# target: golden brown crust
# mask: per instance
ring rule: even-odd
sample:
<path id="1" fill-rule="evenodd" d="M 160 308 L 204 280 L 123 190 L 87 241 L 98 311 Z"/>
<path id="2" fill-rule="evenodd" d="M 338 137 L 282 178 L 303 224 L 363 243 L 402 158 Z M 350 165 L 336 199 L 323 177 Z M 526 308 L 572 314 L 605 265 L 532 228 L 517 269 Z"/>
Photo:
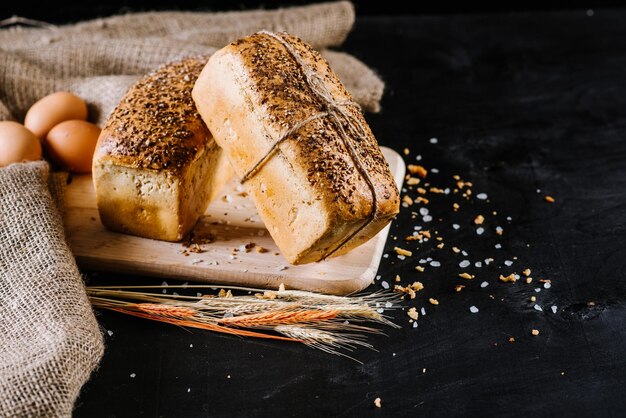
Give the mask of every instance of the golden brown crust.
<path id="1" fill-rule="evenodd" d="M 162 170 L 177 172 L 191 162 L 202 148 L 208 147 L 208 153 L 217 147 L 207 127 L 202 121 L 191 96 L 192 87 L 209 57 L 190 57 L 177 62 L 170 63 L 145 76 L 130 89 L 109 117 L 98 144 L 97 157 L 104 157 L 112 164 L 142 169 Z"/>
<path id="2" fill-rule="evenodd" d="M 250 96 L 253 107 L 266 110 L 268 127 L 276 132 L 286 132 L 296 124 L 310 116 L 327 110 L 326 104 L 310 87 L 302 67 L 279 41 L 267 34 L 257 33 L 233 43 L 228 47 L 232 53 L 239 55 L 249 74 L 249 83 L 256 86 L 255 94 Z M 287 140 L 301 163 L 311 186 L 324 191 L 322 196 L 330 203 L 338 208 L 339 218 L 343 220 L 356 220 L 368 217 L 372 209 L 372 194 L 368 184 L 357 168 L 347 149 L 335 121 L 329 116 L 313 121 L 301 128 Z M 363 136 L 351 135 L 350 140 L 360 162 L 375 186 L 379 206 L 378 214 L 397 213 L 399 206 L 399 193 L 380 149 L 360 110 L 354 104 L 341 107 L 366 130 Z M 316 51 L 296 37 L 286 34 L 278 34 L 315 70 L 336 102 L 341 103 L 351 102 L 352 98 L 329 65 Z"/>

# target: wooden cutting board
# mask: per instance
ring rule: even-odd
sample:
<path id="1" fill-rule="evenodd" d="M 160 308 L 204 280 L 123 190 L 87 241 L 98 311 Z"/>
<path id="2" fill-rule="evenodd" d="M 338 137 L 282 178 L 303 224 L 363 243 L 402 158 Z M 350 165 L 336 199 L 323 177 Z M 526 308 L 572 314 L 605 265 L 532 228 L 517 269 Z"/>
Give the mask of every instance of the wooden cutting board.
<path id="1" fill-rule="evenodd" d="M 99 219 L 91 175 L 79 175 L 73 177 L 66 191 L 65 225 L 67 238 L 80 267 L 88 270 L 120 273 L 120 285 L 124 279 L 123 273 L 228 285 L 237 285 L 264 288 L 277 288 L 282 282 L 288 288 L 307 290 L 336 294 L 347 294 L 361 290 L 371 283 L 377 271 L 389 229 L 389 225 L 368 242 L 347 254 L 317 263 L 295 266 L 290 265 L 280 253 L 259 217 L 252 202 L 241 194 L 242 189 L 235 178 L 225 188 L 222 194 L 209 207 L 194 229 L 194 235 L 199 237 L 211 235 L 216 238 L 213 242 L 199 245 L 196 249 L 203 252 L 191 252 L 184 244 L 159 241 L 111 232 L 105 229 Z M 405 172 L 405 165 L 401 156 L 392 149 L 381 147 L 399 187 L 402 183 Z M 262 253 L 244 247 L 250 243 L 268 250 Z"/>

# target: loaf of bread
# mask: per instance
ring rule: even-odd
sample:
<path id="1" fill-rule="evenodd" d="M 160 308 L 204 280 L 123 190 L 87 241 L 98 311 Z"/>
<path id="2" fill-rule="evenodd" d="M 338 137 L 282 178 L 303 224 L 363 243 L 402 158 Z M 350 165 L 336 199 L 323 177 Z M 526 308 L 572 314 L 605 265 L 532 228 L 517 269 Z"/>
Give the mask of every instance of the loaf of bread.
<path id="1" fill-rule="evenodd" d="M 214 198 L 233 173 L 227 160 L 198 113 L 191 95 L 194 82 L 207 61 L 207 57 L 192 57 L 166 65 L 143 78 L 129 90 L 110 116 L 99 138 L 94 155 L 92 172 L 101 222 L 110 230 L 161 240 L 178 241 L 186 235 L 205 211 L 209 202 Z"/>
<path id="2" fill-rule="evenodd" d="M 367 241 L 386 225 L 399 212 L 399 194 L 390 170 L 362 113 L 329 65 L 318 53 L 298 38 L 285 33 L 259 32 L 226 46 L 211 57 L 196 82 L 192 95 L 199 112 L 220 146 L 224 149 L 236 173 L 242 180 L 268 230 L 284 256 L 292 264 L 307 263 L 342 254 Z"/>

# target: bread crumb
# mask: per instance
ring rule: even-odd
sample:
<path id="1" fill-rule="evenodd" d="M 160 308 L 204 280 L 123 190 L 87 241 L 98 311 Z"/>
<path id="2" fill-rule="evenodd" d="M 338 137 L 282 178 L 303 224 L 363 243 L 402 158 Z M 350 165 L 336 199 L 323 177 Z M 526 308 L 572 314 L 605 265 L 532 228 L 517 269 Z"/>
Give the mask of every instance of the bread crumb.
<path id="1" fill-rule="evenodd" d="M 422 283 L 418 281 L 417 281 L 410 285 L 410 286 L 413 290 L 418 291 L 422 290 L 424 287 Z"/>
<path id="2" fill-rule="evenodd" d="M 478 225 L 482 225 L 484 221 L 484 217 L 482 215 L 478 215 L 474 220 L 474 224 Z"/>
<path id="3" fill-rule="evenodd" d="M 532 283 L 533 279 L 532 277 L 527 277 L 529 278 L 526 278 L 525 282 L 528 284 Z"/>
<path id="4" fill-rule="evenodd" d="M 417 320 L 419 315 L 415 307 L 413 307 L 408 310 L 407 314 L 411 319 L 416 320 Z"/>
<path id="5" fill-rule="evenodd" d="M 466 272 L 465 272 L 458 274 L 459 277 L 470 280 L 475 278 L 475 276 L 470 274 Z"/>
<path id="6" fill-rule="evenodd" d="M 500 275 L 499 278 L 499 280 L 506 283 L 509 282 L 515 283 L 517 280 L 514 273 L 511 274 L 507 276 Z"/>
<path id="7" fill-rule="evenodd" d="M 548 195 L 547 194 L 544 198 L 546 202 L 550 203 L 554 203 L 555 201 L 555 200 L 552 196 Z"/>
<path id="8" fill-rule="evenodd" d="M 258 246 L 255 247 L 255 251 L 258 253 L 264 253 L 268 252 L 268 250 L 261 246 L 256 245 Z"/>
<path id="9" fill-rule="evenodd" d="M 411 199 L 408 195 L 404 195 L 402 200 L 403 200 L 404 204 L 405 203 L 409 206 L 413 205 L 413 199 Z"/>
<path id="10" fill-rule="evenodd" d="M 401 279 L 400 275 L 396 275 L 395 280 L 396 282 L 400 282 L 401 280 Z"/>
<path id="11" fill-rule="evenodd" d="M 420 183 L 420 179 L 418 178 L 409 176 L 407 180 L 407 185 L 411 186 L 416 185 L 417 185 Z"/>
<path id="12" fill-rule="evenodd" d="M 454 212 L 457 212 L 458 211 L 460 207 L 458 203 L 453 203 L 453 208 Z"/>
<path id="13" fill-rule="evenodd" d="M 422 178 L 425 178 L 427 175 L 427 171 L 423 166 L 419 165 L 409 164 L 407 168 L 410 173 L 413 174 L 417 175 Z"/>
<path id="14" fill-rule="evenodd" d="M 439 194 L 444 194 L 444 190 L 440 188 L 434 187 L 430 187 L 429 191 L 432 193 Z"/>
<path id="15" fill-rule="evenodd" d="M 523 270 L 522 274 L 527 277 L 530 276 L 531 272 L 532 271 L 528 268 L 524 269 L 526 270 Z"/>
<path id="16" fill-rule="evenodd" d="M 412 256 L 412 252 L 408 250 L 398 247 L 394 247 L 394 251 L 399 255 L 408 256 Z"/>
<path id="17" fill-rule="evenodd" d="M 509 337 L 508 341 L 512 343 L 513 342 L 515 342 L 515 338 L 513 337 Z"/>
<path id="18" fill-rule="evenodd" d="M 377 408 L 381 408 L 382 406 L 381 402 L 381 398 L 379 397 L 378 397 L 374 400 L 374 404 Z"/>
<path id="19" fill-rule="evenodd" d="M 416 202 L 426 204 L 430 203 L 428 199 L 421 196 L 419 196 L 416 198 Z"/>
<path id="20" fill-rule="evenodd" d="M 433 298 L 429 298 L 429 302 L 433 305 L 437 305 L 439 304 L 438 300 Z"/>
<path id="21" fill-rule="evenodd" d="M 454 246 L 456 247 L 452 247 L 452 251 L 455 253 L 457 253 L 457 254 L 461 252 L 461 251 L 458 247 Z"/>
<path id="22" fill-rule="evenodd" d="M 534 328 L 531 332 L 532 335 L 535 336 L 539 335 L 539 330 L 535 329 Z"/>
<path id="23" fill-rule="evenodd" d="M 537 301 L 536 300 L 536 296 L 531 296 L 530 300 L 533 302 Z"/>
<path id="24" fill-rule="evenodd" d="M 404 155 L 409 155 L 410 153 L 410 152 L 409 148 L 407 148 L 405 147 L 403 151 Z"/>
<path id="25" fill-rule="evenodd" d="M 455 291 L 458 292 L 462 291 L 465 287 L 465 285 L 456 285 L 455 287 Z"/>
<path id="26" fill-rule="evenodd" d="M 438 244 L 437 245 L 436 247 L 440 249 L 444 248 L 444 245 L 446 245 L 442 242 Z"/>
<path id="27" fill-rule="evenodd" d="M 415 269 L 416 270 L 420 272 L 424 272 L 425 268 L 422 266 L 416 266 Z"/>
<path id="28" fill-rule="evenodd" d="M 419 187 L 416 189 L 419 194 L 426 194 L 426 189 Z"/>

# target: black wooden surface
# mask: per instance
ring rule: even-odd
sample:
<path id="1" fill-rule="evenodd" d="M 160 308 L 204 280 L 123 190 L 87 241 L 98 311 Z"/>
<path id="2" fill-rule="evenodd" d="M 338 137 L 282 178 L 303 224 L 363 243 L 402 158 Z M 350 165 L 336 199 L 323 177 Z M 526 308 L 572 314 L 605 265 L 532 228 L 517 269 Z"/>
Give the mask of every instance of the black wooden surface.
<path id="1" fill-rule="evenodd" d="M 77 417 L 429 416 L 626 416 L 626 70 L 626 11 L 595 9 L 592 17 L 583 9 L 563 12 L 409 17 L 359 17 L 355 29 L 342 49 L 357 56 L 377 70 L 388 84 L 381 114 L 366 116 L 380 143 L 400 151 L 410 147 L 407 163 L 421 154 L 423 166 L 440 170 L 428 175 L 433 186 L 450 187 L 455 173 L 474 184 L 473 191 L 488 193 L 489 201 L 464 200 L 454 196 L 432 196 L 429 209 L 435 219 L 424 227 L 438 229 L 447 247 L 402 243 L 402 238 L 423 222 L 404 208 L 393 225 L 387 251 L 399 243 L 414 250 L 414 256 L 401 261 L 392 254 L 382 262 L 379 274 L 391 284 L 398 273 L 404 285 L 418 279 L 426 286 L 414 301 L 405 301 L 403 306 L 427 309 L 413 329 L 404 310 L 393 315 L 402 328 L 369 338 L 378 352 L 361 349 L 353 353 L 363 364 L 295 344 L 253 340 L 182 329 L 107 312 L 98 313 L 99 322 L 107 330 L 105 359 L 80 394 L 75 413 Z M 534 284 L 498 282 L 497 275 L 525 269 L 532 268 Z M 489 267 L 460 269 L 461 259 L 479 260 L 490 257 L 496 260 Z M 414 269 L 420 259 L 431 257 L 443 265 L 418 274 Z M 477 235 L 471 219 L 481 212 L 486 218 L 484 235 Z M 107 275 L 91 278 L 93 284 L 120 284 L 121 278 Z M 471 282 L 455 277 L 462 269 L 478 276 Z M 455 245 L 470 253 L 466 258 L 449 251 Z M 552 288 L 544 289 L 536 280 L 552 279 Z M 543 311 L 537 311 L 529 299 L 534 295 Z M 555 196 L 554 205 L 543 201 L 544 194 Z M 462 205 L 458 214 L 450 207 L 455 200 Z M 493 232 L 497 224 L 505 229 L 501 237 Z M 456 284 L 468 285 L 461 293 L 453 291 Z M 430 297 L 440 300 L 438 307 L 427 303 Z M 373 405 L 377 396 L 383 401 L 380 410 Z M 470 314 L 469 306 L 479 307 L 479 313 Z M 506 259 L 514 261 L 512 267 L 502 265 Z M 368 290 L 381 289 L 380 280 Z"/>

